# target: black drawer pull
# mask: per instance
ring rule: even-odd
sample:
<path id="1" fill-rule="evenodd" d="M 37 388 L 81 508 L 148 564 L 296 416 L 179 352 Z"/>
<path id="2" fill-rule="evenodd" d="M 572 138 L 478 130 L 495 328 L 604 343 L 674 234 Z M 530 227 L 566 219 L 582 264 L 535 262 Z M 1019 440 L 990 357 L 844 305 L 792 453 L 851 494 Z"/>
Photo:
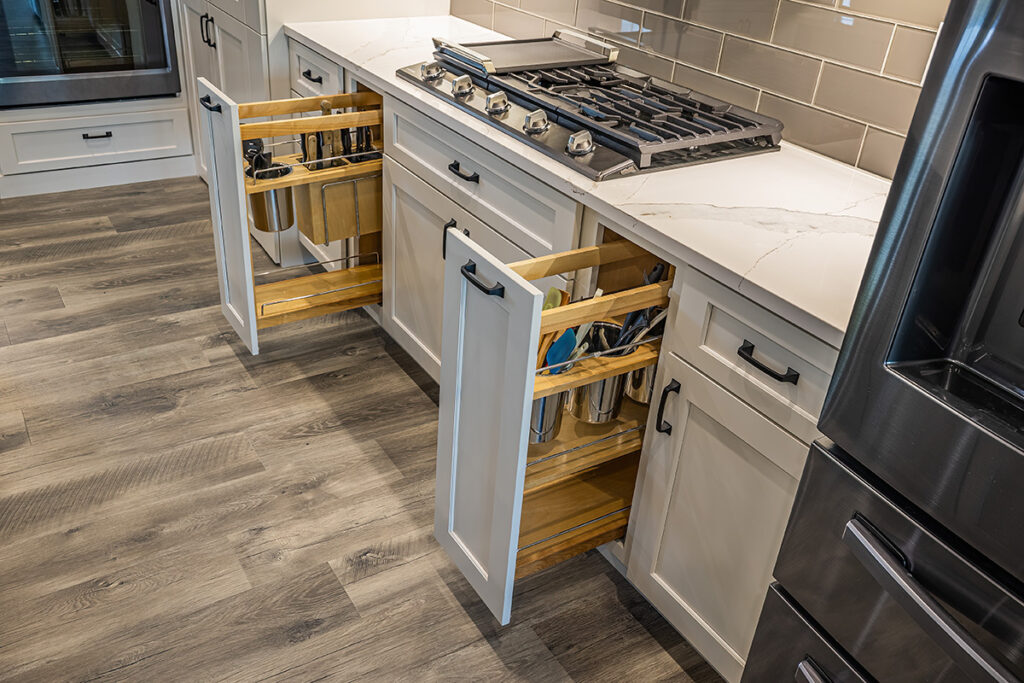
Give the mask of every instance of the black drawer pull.
<path id="1" fill-rule="evenodd" d="M 799 372 L 789 367 L 782 373 L 776 371 L 764 364 L 754 358 L 753 354 L 755 349 L 755 344 L 745 339 L 737 351 L 739 357 L 773 379 L 779 382 L 797 385 L 800 376 Z"/>
<path id="2" fill-rule="evenodd" d="M 672 430 L 672 425 L 664 420 L 664 411 L 669 393 L 680 393 L 681 386 L 677 380 L 673 379 L 667 384 L 663 390 L 659 403 L 656 422 L 656 431 L 660 433 L 671 434 Z"/>
<path id="3" fill-rule="evenodd" d="M 931 639 L 942 650 L 974 681 L 996 681 L 1002 683 L 1013 683 L 1019 680 L 987 651 L 928 591 L 906 567 L 902 558 L 896 555 L 887 542 L 878 536 L 869 523 L 859 517 L 855 517 L 845 524 L 842 539 L 852 553 L 890 597 L 902 607 Z"/>
<path id="4" fill-rule="evenodd" d="M 209 18 L 209 13 L 205 13 L 199 18 L 200 24 L 200 29 L 201 39 L 205 44 L 209 45 L 210 41 L 207 32 L 207 21 Z"/>
<path id="5" fill-rule="evenodd" d="M 467 174 L 461 171 L 460 162 L 458 161 L 453 161 L 448 165 L 448 169 L 454 174 L 465 181 L 475 183 L 479 183 L 480 177 L 478 173 L 474 172 L 471 174 Z"/>
<path id="6" fill-rule="evenodd" d="M 493 286 L 487 284 L 480 280 L 476 274 L 476 263 L 469 259 L 466 264 L 461 267 L 461 273 L 466 279 L 478 289 L 487 295 L 500 298 L 504 298 L 505 289 L 503 285 L 497 282 Z"/>
<path id="7" fill-rule="evenodd" d="M 215 25 L 213 16 L 209 16 L 207 20 L 207 44 L 212 48 L 216 49 L 216 41 L 212 37 L 213 34 L 210 31 L 210 27 L 214 27 Z"/>
<path id="8" fill-rule="evenodd" d="M 201 97 L 200 97 L 199 101 L 205 108 L 212 112 L 219 113 L 222 111 L 221 104 L 212 104 L 212 99 L 210 95 L 206 95 Z"/>
<path id="9" fill-rule="evenodd" d="M 318 76 L 314 77 L 312 74 L 311 69 L 307 69 L 300 74 L 306 79 L 311 82 L 318 84 L 323 84 L 323 76 Z"/>
<path id="10" fill-rule="evenodd" d="M 82 139 L 87 140 L 101 139 L 112 138 L 112 131 L 106 131 L 105 133 L 96 135 L 85 133 L 82 134 Z"/>
<path id="11" fill-rule="evenodd" d="M 794 674 L 794 681 L 797 683 L 831 683 L 831 679 L 827 677 L 810 657 L 805 657 L 798 665 Z"/>
<path id="12" fill-rule="evenodd" d="M 442 259 L 446 259 L 446 246 L 449 228 L 457 228 L 457 221 L 453 218 L 443 225 L 442 252 Z M 471 232 L 467 229 L 463 229 L 463 235 L 469 236 Z"/>

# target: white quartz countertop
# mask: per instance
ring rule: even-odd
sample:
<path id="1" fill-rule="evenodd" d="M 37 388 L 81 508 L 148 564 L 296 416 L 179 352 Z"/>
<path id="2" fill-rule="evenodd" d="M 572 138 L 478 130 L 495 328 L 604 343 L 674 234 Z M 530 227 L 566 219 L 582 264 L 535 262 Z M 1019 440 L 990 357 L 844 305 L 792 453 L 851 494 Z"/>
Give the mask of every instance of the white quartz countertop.
<path id="1" fill-rule="evenodd" d="M 460 42 L 501 38 L 500 34 L 451 16 L 297 23 L 285 25 L 286 34 L 350 70 L 353 77 L 381 93 L 394 96 L 599 213 L 627 230 L 632 238 L 679 264 L 688 263 L 836 347 L 841 344 L 889 187 L 888 181 L 784 142 L 782 151 L 599 182 L 593 181 L 396 76 L 396 69 L 430 59 L 434 35 Z"/>

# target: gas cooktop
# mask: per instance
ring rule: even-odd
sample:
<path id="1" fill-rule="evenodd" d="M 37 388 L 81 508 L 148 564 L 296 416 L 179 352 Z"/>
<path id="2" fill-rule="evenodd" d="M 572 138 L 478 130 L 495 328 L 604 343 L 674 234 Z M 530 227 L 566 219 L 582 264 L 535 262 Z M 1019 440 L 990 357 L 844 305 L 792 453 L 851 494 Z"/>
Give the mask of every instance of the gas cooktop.
<path id="1" fill-rule="evenodd" d="M 616 64 L 617 49 L 576 33 L 558 32 L 550 39 L 456 45 L 435 38 L 434 60 L 399 69 L 398 75 L 595 180 L 599 180 L 777 150 L 783 125 L 780 121 L 673 84 L 667 83 Z"/>

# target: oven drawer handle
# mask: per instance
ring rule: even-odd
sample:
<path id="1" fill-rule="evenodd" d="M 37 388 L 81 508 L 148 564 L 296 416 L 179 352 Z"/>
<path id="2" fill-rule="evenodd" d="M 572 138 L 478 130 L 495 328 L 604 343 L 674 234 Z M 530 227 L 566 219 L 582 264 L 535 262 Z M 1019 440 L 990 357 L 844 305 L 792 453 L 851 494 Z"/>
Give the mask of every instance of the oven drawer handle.
<path id="1" fill-rule="evenodd" d="M 485 294 L 491 296 L 495 296 L 499 298 L 504 298 L 505 289 L 503 285 L 497 282 L 493 285 L 489 285 L 482 281 L 476 274 L 476 265 L 474 261 L 468 260 L 466 264 L 461 267 L 461 273 L 468 281 Z"/>
<path id="2" fill-rule="evenodd" d="M 831 679 L 827 677 L 810 657 L 805 657 L 797 666 L 794 675 L 794 681 L 797 683 L 831 683 Z"/>
<path id="3" fill-rule="evenodd" d="M 744 339 L 742 345 L 737 349 L 737 354 L 745 361 L 773 379 L 779 382 L 797 385 L 801 373 L 788 366 L 784 373 L 776 371 L 754 358 L 755 345 L 748 340 Z"/>
<path id="4" fill-rule="evenodd" d="M 461 171 L 460 161 L 455 160 L 448 165 L 448 169 L 454 174 L 463 180 L 474 183 L 479 183 L 480 179 L 479 173 L 475 172 L 471 174 L 467 174 Z"/>
<path id="5" fill-rule="evenodd" d="M 318 75 L 319 76 L 313 77 L 311 69 L 305 69 L 301 74 L 305 79 L 311 82 L 322 85 L 323 81 L 323 77 Z"/>
<path id="6" fill-rule="evenodd" d="M 660 399 L 657 413 L 656 426 L 656 431 L 660 433 L 671 434 L 672 430 L 672 425 L 664 420 L 664 411 L 669 393 L 680 393 L 681 385 L 677 380 L 673 379 L 664 388 Z"/>
<path id="7" fill-rule="evenodd" d="M 199 98 L 200 103 L 207 109 L 212 112 L 219 113 L 222 111 L 221 104 L 212 104 L 212 99 L 210 95 L 206 95 Z"/>
<path id="8" fill-rule="evenodd" d="M 446 259 L 446 247 L 449 228 L 457 228 L 457 221 L 453 218 L 443 225 L 442 252 L 442 260 Z M 464 235 L 469 236 L 471 232 L 467 229 L 463 229 L 462 231 Z"/>
<path id="9" fill-rule="evenodd" d="M 102 134 L 96 134 L 96 135 L 85 133 L 82 134 L 82 139 L 87 140 L 103 139 L 112 138 L 112 131 L 107 131 Z"/>
<path id="10" fill-rule="evenodd" d="M 856 516 L 846 524 L 842 536 L 843 541 L 880 586 L 913 618 L 927 635 L 974 681 L 985 682 L 1018 683 L 1018 679 L 980 645 L 973 636 L 949 614 L 905 566 L 903 562 L 865 521 Z"/>

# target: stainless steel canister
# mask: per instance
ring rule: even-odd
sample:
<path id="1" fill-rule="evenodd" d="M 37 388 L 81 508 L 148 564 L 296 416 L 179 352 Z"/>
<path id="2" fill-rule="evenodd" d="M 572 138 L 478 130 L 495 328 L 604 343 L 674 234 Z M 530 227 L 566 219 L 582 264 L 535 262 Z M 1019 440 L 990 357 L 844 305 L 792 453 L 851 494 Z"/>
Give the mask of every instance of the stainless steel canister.
<path id="1" fill-rule="evenodd" d="M 628 372 L 571 389 L 567 401 L 567 409 L 575 418 L 590 424 L 601 424 L 609 422 L 617 417 L 620 411 Z M 612 323 L 596 322 L 588 335 L 588 340 L 594 340 L 603 328 L 606 338 L 613 341 L 618 335 L 619 326 Z M 590 350 L 598 348 L 596 344 L 591 343 Z M 625 353 L 635 352 L 634 347 Z"/>
<path id="2" fill-rule="evenodd" d="M 254 226 L 259 230 L 266 232 L 279 232 L 290 228 L 295 222 L 292 187 L 290 186 L 264 192 L 249 194 L 250 208 Z M 273 164 L 267 168 L 255 171 L 259 180 L 280 177 L 289 173 L 292 168 L 279 164 Z M 248 175 L 252 176 L 252 167 L 246 170 Z"/>
<path id="3" fill-rule="evenodd" d="M 646 367 L 634 370 L 630 372 L 626 375 L 625 386 L 625 395 L 634 401 L 643 405 L 649 405 L 653 394 L 656 365 L 651 365 Z"/>
<path id="4" fill-rule="evenodd" d="M 533 402 L 530 424 L 529 444 L 545 443 L 553 439 L 560 429 L 564 412 L 564 406 L 568 391 L 536 399 Z"/>

